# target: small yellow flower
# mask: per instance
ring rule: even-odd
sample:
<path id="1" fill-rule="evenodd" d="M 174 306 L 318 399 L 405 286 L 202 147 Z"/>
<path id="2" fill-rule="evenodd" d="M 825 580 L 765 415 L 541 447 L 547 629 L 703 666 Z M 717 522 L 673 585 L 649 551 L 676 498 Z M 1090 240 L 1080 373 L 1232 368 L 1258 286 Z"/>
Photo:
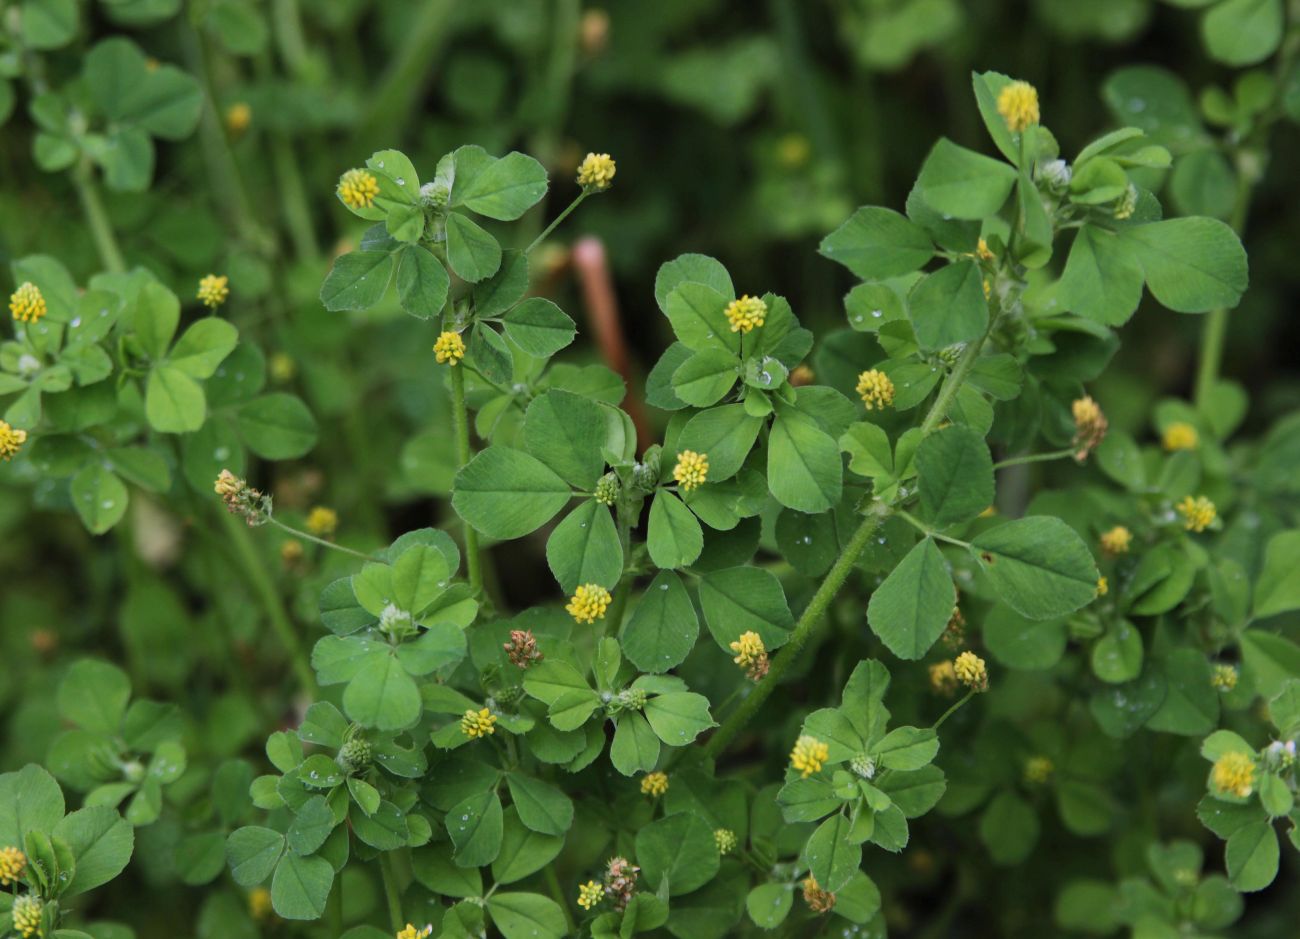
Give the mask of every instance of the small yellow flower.
<path id="1" fill-rule="evenodd" d="M 990 278 L 984 277 L 982 283 L 983 293 L 986 300 L 990 299 L 992 294 L 992 282 Z"/>
<path id="2" fill-rule="evenodd" d="M 932 690 L 946 696 L 950 696 L 955 692 L 957 685 L 957 678 L 953 663 L 950 659 L 929 665 L 929 679 Z"/>
<path id="3" fill-rule="evenodd" d="M 715 843 L 721 855 L 725 856 L 734 851 L 738 843 L 736 835 L 730 830 L 721 828 L 714 831 L 714 837 Z"/>
<path id="4" fill-rule="evenodd" d="M 1219 791 L 1242 798 L 1248 797 L 1252 794 L 1256 775 L 1256 763 L 1249 754 L 1235 751 L 1224 754 L 1213 765 L 1211 779 L 1213 787 Z"/>
<path id="5" fill-rule="evenodd" d="M 730 331 L 744 334 L 764 325 L 768 309 L 766 304 L 761 298 L 744 295 L 740 298 L 732 301 L 726 306 L 725 314 L 730 325 Z"/>
<path id="6" fill-rule="evenodd" d="M 988 687 L 988 676 L 985 661 L 970 651 L 964 651 L 953 661 L 954 673 L 959 681 L 973 690 L 979 692 L 986 691 Z"/>
<path id="7" fill-rule="evenodd" d="M 1123 195 L 1118 198 L 1113 209 L 1113 217 L 1118 220 L 1126 220 L 1132 217 L 1136 209 L 1139 196 L 1138 189 L 1130 182 Z"/>
<path id="8" fill-rule="evenodd" d="M 22 879 L 26 867 L 26 856 L 21 850 L 13 846 L 8 846 L 0 849 L 0 886 L 8 886 Z"/>
<path id="9" fill-rule="evenodd" d="M 273 911 L 271 895 L 269 889 L 262 887 L 255 887 L 248 895 L 247 899 L 249 914 L 255 920 L 261 921 L 270 916 Z"/>
<path id="10" fill-rule="evenodd" d="M 431 924 L 428 924 L 422 928 L 417 928 L 412 924 L 408 922 L 405 928 L 396 932 L 396 939 L 427 939 L 432 933 L 433 928 Z"/>
<path id="11" fill-rule="evenodd" d="M 30 282 L 24 282 L 13 293 L 10 298 L 9 307 L 14 320 L 24 322 L 33 323 L 45 316 L 47 309 L 46 302 L 40 289 L 34 284 Z"/>
<path id="12" fill-rule="evenodd" d="M 238 496 L 246 488 L 247 483 L 227 469 L 223 469 L 219 474 L 214 484 L 214 492 L 226 499 Z"/>
<path id="13" fill-rule="evenodd" d="M 802 881 L 802 892 L 804 900 L 812 911 L 819 914 L 828 912 L 834 907 L 836 900 L 835 894 L 821 888 L 815 878 L 810 875 Z"/>
<path id="14" fill-rule="evenodd" d="M 341 176 L 336 191 L 338 196 L 344 204 L 353 209 L 371 208 L 380 191 L 377 179 L 367 170 L 356 168 L 347 171 Z"/>
<path id="15" fill-rule="evenodd" d="M 1227 664 L 1216 664 L 1212 672 L 1211 681 L 1211 686 L 1222 692 L 1229 692 L 1236 688 L 1238 680 L 1238 671 L 1234 666 Z"/>
<path id="16" fill-rule="evenodd" d="M 497 718 L 487 707 L 476 711 L 472 709 L 466 711 L 460 721 L 461 730 L 466 736 L 472 739 L 494 734 Z"/>
<path id="17" fill-rule="evenodd" d="M 975 257 L 981 261 L 993 261 L 996 257 L 983 237 L 979 237 Z"/>
<path id="18" fill-rule="evenodd" d="M 682 491 L 690 492 L 706 482 L 709 466 L 707 455 L 690 450 L 684 450 L 679 453 L 677 462 L 674 468 L 673 475 Z"/>
<path id="19" fill-rule="evenodd" d="M 231 135 L 236 136 L 240 135 L 250 126 L 252 118 L 252 110 L 249 104 L 241 101 L 233 103 L 226 108 L 225 115 L 226 126 Z"/>
<path id="20" fill-rule="evenodd" d="M 997 99 L 997 110 L 1013 133 L 1020 133 L 1030 126 L 1039 122 L 1040 116 L 1038 94 L 1033 85 L 1023 81 L 1012 81 L 999 92 Z"/>
<path id="21" fill-rule="evenodd" d="M 566 606 L 566 610 L 579 623 L 592 623 L 604 617 L 607 608 L 612 599 L 609 590 L 597 584 L 585 584 L 579 586 Z"/>
<path id="22" fill-rule="evenodd" d="M 42 901 L 37 897 L 30 895 L 25 895 L 16 898 L 13 902 L 11 912 L 14 930 L 26 939 L 32 936 L 41 934 L 41 920 L 43 909 Z"/>
<path id="23" fill-rule="evenodd" d="M 28 437 L 27 431 L 22 429 L 12 427 L 7 421 L 0 420 L 0 460 L 8 461 L 19 452 Z"/>
<path id="24" fill-rule="evenodd" d="M 1162 436 L 1162 444 L 1165 450 L 1171 452 L 1181 450 L 1195 450 L 1199 443 L 1199 436 L 1195 427 L 1185 422 L 1176 422 L 1169 425 L 1165 430 Z"/>
<path id="25" fill-rule="evenodd" d="M 748 676 L 755 681 L 759 681 L 768 673 L 769 661 L 766 648 L 761 637 L 756 632 L 746 631 L 728 645 L 736 654 L 733 660 L 735 664 L 746 670 Z"/>
<path id="26" fill-rule="evenodd" d="M 1100 544 L 1104 552 L 1109 555 L 1116 555 L 1128 553 L 1132 539 L 1132 533 L 1124 526 L 1118 525 L 1100 535 Z"/>
<path id="27" fill-rule="evenodd" d="M 211 309 L 215 309 L 225 302 L 229 294 L 228 277 L 224 275 L 209 274 L 200 279 L 196 296 L 203 304 Z"/>
<path id="28" fill-rule="evenodd" d="M 269 369 L 272 379 L 278 384 L 286 384 L 294 379 L 297 373 L 297 367 L 293 358 L 285 352 L 277 352 L 270 357 L 269 364 Z"/>
<path id="29" fill-rule="evenodd" d="M 895 393 L 895 387 L 891 379 L 883 372 L 877 369 L 871 369 L 860 373 L 856 388 L 867 410 L 882 409 L 893 404 Z"/>
<path id="30" fill-rule="evenodd" d="M 462 337 L 458 333 L 451 331 L 445 331 L 440 334 L 433 347 L 437 362 L 441 364 L 446 363 L 454 366 L 464 359 L 466 352 L 466 347 Z"/>
<path id="31" fill-rule="evenodd" d="M 598 154 L 594 153 L 588 153 L 578 168 L 577 181 L 584 189 L 595 191 L 603 191 L 609 189 L 616 172 L 616 164 L 609 154 Z"/>
<path id="32" fill-rule="evenodd" d="M 1105 596 L 1109 593 L 1108 579 L 1105 575 L 1098 577 L 1097 588 L 1097 596 L 1100 597 Z"/>
<path id="33" fill-rule="evenodd" d="M 669 787 L 669 778 L 664 772 L 656 771 L 646 774 L 642 779 L 640 785 L 640 793 L 656 798 L 665 794 Z"/>
<path id="34" fill-rule="evenodd" d="M 801 735 L 797 740 L 790 756 L 791 766 L 801 773 L 802 778 L 806 778 L 812 774 L 819 771 L 825 764 L 829 755 L 828 745 L 812 735 Z"/>
<path id="35" fill-rule="evenodd" d="M 283 542 L 280 547 L 280 554 L 282 562 L 287 566 L 292 566 L 298 563 L 304 556 L 304 547 L 301 541 L 291 538 Z"/>
<path id="36" fill-rule="evenodd" d="M 580 886 L 577 903 L 585 910 L 589 910 L 600 902 L 604 896 L 604 889 L 601 883 L 594 880 L 590 880 Z"/>
<path id="37" fill-rule="evenodd" d="M 1052 760 L 1046 756 L 1038 755 L 1027 760 L 1024 769 L 1024 778 L 1026 782 L 1033 784 L 1041 784 L 1047 782 L 1054 771 L 1054 765 Z"/>
<path id="38" fill-rule="evenodd" d="M 1204 496 L 1187 496 L 1177 504 L 1176 509 L 1184 517 L 1186 529 L 1193 532 L 1202 532 L 1213 523 L 1217 515 L 1217 511 L 1214 503 Z"/>
<path id="39" fill-rule="evenodd" d="M 1090 396 L 1085 396 L 1074 401 L 1071 408 L 1076 430 L 1073 440 L 1073 445 L 1076 449 L 1075 458 L 1082 463 L 1091 450 L 1101 443 L 1108 429 L 1108 422 L 1099 406 Z"/>
<path id="40" fill-rule="evenodd" d="M 338 528 L 338 514 L 334 509 L 324 506 L 315 506 L 309 513 L 306 520 L 306 526 L 309 532 L 320 537 L 332 535 Z"/>

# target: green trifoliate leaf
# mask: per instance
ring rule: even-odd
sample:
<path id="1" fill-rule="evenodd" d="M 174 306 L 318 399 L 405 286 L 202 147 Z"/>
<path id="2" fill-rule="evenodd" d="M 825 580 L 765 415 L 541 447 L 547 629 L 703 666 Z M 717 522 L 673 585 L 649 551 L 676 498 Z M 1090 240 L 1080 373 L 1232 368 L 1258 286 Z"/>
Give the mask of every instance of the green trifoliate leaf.
<path id="1" fill-rule="evenodd" d="M 472 220 L 453 211 L 446 216 L 447 258 L 451 269 L 463 279 L 472 283 L 484 280 L 496 273 L 501 263 L 502 253 L 501 247 L 493 236 Z"/>
<path id="2" fill-rule="evenodd" d="M 393 271 L 393 256 L 387 252 L 359 250 L 338 257 L 321 287 L 320 298 L 326 309 L 331 311 L 352 310 L 366 310 L 376 305 L 384 296 Z"/>
<path id="3" fill-rule="evenodd" d="M 956 604 L 956 594 L 945 560 L 932 539 L 925 538 L 915 546 L 872 595 L 867 611 L 868 621 L 872 629 L 893 653 L 903 659 L 914 660 L 924 655 L 944 631 Z"/>
<path id="4" fill-rule="evenodd" d="M 500 446 L 492 446 L 480 452 L 456 476 L 452 503 L 458 514 L 476 529 L 489 537 L 501 539 L 516 538 L 535 530 L 556 514 L 571 499 L 571 490 L 568 484 L 538 459 L 522 451 Z"/>
<path id="5" fill-rule="evenodd" d="M 1231 308 L 1237 304 L 1248 283 L 1247 259 L 1238 237 L 1224 222 L 1207 218 L 1181 218 L 1154 222 L 1126 229 L 1120 234 L 1125 246 L 1134 253 L 1145 274 L 1147 285 L 1156 299 L 1171 310 L 1187 313 L 1199 313 L 1222 307 Z"/>
<path id="6" fill-rule="evenodd" d="M 973 544 L 985 572 L 1002 599 L 1023 615 L 1032 619 L 1048 619 L 1068 614 L 1092 601 L 1097 593 L 1098 571 L 1089 550 L 1072 528 L 1055 517 L 1038 516 L 1019 519 L 986 531 L 974 539 Z"/>
<path id="7" fill-rule="evenodd" d="M 945 138 L 935 144 L 921 170 L 917 183 L 922 198 L 936 211 L 956 219 L 980 219 L 996 214 L 1005 202 L 1017 177 L 1016 171 L 1007 164 L 959 146 Z"/>
<path id="8" fill-rule="evenodd" d="M 822 240 L 818 250 L 823 256 L 842 264 L 856 275 L 867 280 L 879 280 L 912 272 L 924 266 L 934 254 L 931 240 L 924 230 L 900 214 L 888 209 L 868 206 L 860 208 L 841 226 Z"/>

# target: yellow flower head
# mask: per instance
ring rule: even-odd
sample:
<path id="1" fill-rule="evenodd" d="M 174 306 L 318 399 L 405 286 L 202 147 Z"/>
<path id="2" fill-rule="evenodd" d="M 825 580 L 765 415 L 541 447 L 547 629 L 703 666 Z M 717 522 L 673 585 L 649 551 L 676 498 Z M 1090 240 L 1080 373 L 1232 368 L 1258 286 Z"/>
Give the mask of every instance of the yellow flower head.
<path id="1" fill-rule="evenodd" d="M 336 531 L 338 524 L 338 514 L 334 509 L 323 506 L 316 506 L 310 511 L 306 520 L 306 525 L 309 532 L 318 536 L 327 536 L 332 534 Z"/>
<path id="2" fill-rule="evenodd" d="M 440 334 L 433 347 L 435 353 L 436 361 L 441 364 L 445 363 L 455 366 L 465 357 L 466 347 L 461 335 L 452 331 L 445 331 Z"/>
<path id="3" fill-rule="evenodd" d="M 228 131 L 235 136 L 242 134 L 251 124 L 252 114 L 252 108 L 245 102 L 234 102 L 225 110 L 225 121 Z"/>
<path id="4" fill-rule="evenodd" d="M 229 294 L 228 277 L 224 275 L 209 274 L 200 279 L 196 296 L 207 307 L 215 309 L 225 302 Z"/>
<path id="5" fill-rule="evenodd" d="M 929 665 L 929 678 L 932 691 L 947 696 L 952 695 L 957 686 L 957 678 L 952 660 L 946 660 Z"/>
<path id="6" fill-rule="evenodd" d="M 669 787 L 669 778 L 664 772 L 655 771 L 647 774 L 642 778 L 640 785 L 640 793 L 656 798 L 665 794 Z"/>
<path id="7" fill-rule="evenodd" d="M 609 189 L 616 172 L 616 164 L 609 154 L 588 153 L 579 166 L 577 176 L 577 182 L 585 189 L 596 191 L 603 191 Z"/>
<path id="8" fill-rule="evenodd" d="M 11 913 L 14 930 L 26 939 L 34 935 L 40 935 L 41 918 L 43 910 L 43 905 L 40 899 L 32 895 L 25 895 L 16 898 L 13 902 Z"/>
<path id="9" fill-rule="evenodd" d="M 673 475 L 682 491 L 688 492 L 698 487 L 706 482 L 709 466 L 707 455 L 690 450 L 684 450 L 679 453 L 677 462 L 674 468 Z"/>
<path id="10" fill-rule="evenodd" d="M 412 923 L 407 923 L 406 927 L 396 933 L 396 939 L 426 939 L 432 934 L 433 926 L 429 924 L 422 928 L 416 928 Z"/>
<path id="11" fill-rule="evenodd" d="M 585 584 L 579 586 L 566 606 L 567 611 L 579 623 L 593 623 L 598 619 L 603 618 L 607 608 L 612 599 L 609 590 L 597 584 Z"/>
<path id="12" fill-rule="evenodd" d="M 725 310 L 725 314 L 730 324 L 730 332 L 748 333 L 755 328 L 763 326 L 768 310 L 766 303 L 761 298 L 744 295 L 741 298 L 731 301 Z"/>
<path id="13" fill-rule="evenodd" d="M 34 323 L 43 317 L 47 311 L 47 306 L 43 295 L 38 287 L 30 282 L 24 282 L 13 293 L 10 298 L 9 307 L 14 320 L 23 322 Z"/>
<path id="14" fill-rule="evenodd" d="M 8 886 L 20 880 L 25 872 L 26 864 L 26 856 L 21 850 L 13 846 L 8 846 L 0 849 L 0 886 Z"/>
<path id="15" fill-rule="evenodd" d="M 337 195 L 344 204 L 353 209 L 371 208 L 380 191 L 378 182 L 374 175 L 363 169 L 355 168 L 347 171 L 341 176 L 336 189 Z"/>
<path id="16" fill-rule="evenodd" d="M 1236 687 L 1238 680 L 1238 671 L 1234 666 L 1227 664 L 1216 664 L 1212 672 L 1211 679 L 1211 686 L 1222 692 L 1230 692 Z"/>
<path id="17" fill-rule="evenodd" d="M 1171 452 L 1181 450 L 1195 450 L 1199 443 L 1199 436 L 1195 427 L 1185 422 L 1176 422 L 1169 425 L 1165 430 L 1162 436 L 1162 444 L 1165 450 Z"/>
<path id="18" fill-rule="evenodd" d="M 1214 503 L 1204 496 L 1187 496 L 1177 504 L 1176 509 L 1184 518 L 1184 526 L 1187 530 L 1195 532 L 1202 532 L 1213 523 L 1217 515 L 1217 511 Z"/>
<path id="19" fill-rule="evenodd" d="M 1098 597 L 1106 596 L 1109 592 L 1108 579 L 1106 576 L 1099 576 L 1096 588 Z"/>
<path id="20" fill-rule="evenodd" d="M 715 843 L 721 855 L 725 856 L 734 851 L 738 843 L 736 835 L 730 829 L 715 829 L 714 835 Z"/>
<path id="21" fill-rule="evenodd" d="M 835 894 L 821 888 L 814 877 L 810 875 L 803 880 L 801 885 L 804 900 L 812 911 L 819 914 L 828 912 L 834 907 L 836 900 Z"/>
<path id="22" fill-rule="evenodd" d="M 223 469 L 219 474 L 214 484 L 215 493 L 227 499 L 235 497 L 242 493 L 247 484 L 244 480 L 236 476 L 227 469 Z"/>
<path id="23" fill-rule="evenodd" d="M 28 435 L 26 430 L 12 427 L 7 421 L 0 420 L 0 460 L 8 461 L 17 454 L 27 439 Z"/>
<path id="24" fill-rule="evenodd" d="M 751 680 L 759 681 L 768 673 L 769 661 L 766 648 L 761 637 L 756 632 L 746 631 L 728 645 L 735 654 L 734 663 L 744 669 Z"/>
<path id="25" fill-rule="evenodd" d="M 1012 81 L 999 92 L 997 99 L 997 110 L 1013 133 L 1020 133 L 1030 126 L 1039 122 L 1040 116 L 1038 94 L 1033 85 L 1023 81 Z"/>
<path id="26" fill-rule="evenodd" d="M 252 918 L 259 921 L 266 919 L 274 911 L 270 891 L 265 887 L 255 887 L 248 895 L 247 900 L 249 913 Z"/>
<path id="27" fill-rule="evenodd" d="M 1255 761 L 1249 754 L 1235 751 L 1226 753 L 1215 762 L 1212 769 L 1211 780 L 1213 787 L 1220 792 L 1243 798 L 1249 797 L 1253 791 L 1257 767 Z"/>
<path id="28" fill-rule="evenodd" d="M 601 883 L 594 880 L 590 880 L 580 886 L 577 903 L 585 910 L 589 910 L 600 902 L 604 896 L 604 889 Z"/>
<path id="29" fill-rule="evenodd" d="M 1028 782 L 1034 784 L 1042 784 L 1049 780 L 1054 770 L 1054 765 L 1051 759 L 1045 756 L 1037 755 L 1027 760 L 1024 769 L 1024 779 Z"/>
<path id="30" fill-rule="evenodd" d="M 895 387 L 891 379 L 883 372 L 877 369 L 870 369 L 859 374 L 856 390 L 862 399 L 867 410 L 882 409 L 893 404 L 895 393 Z"/>
<path id="31" fill-rule="evenodd" d="M 806 778 L 823 767 L 829 756 L 829 749 L 827 744 L 810 735 L 801 735 L 797 740 L 790 756 L 791 766 L 801 773 L 802 778 Z"/>
<path id="32" fill-rule="evenodd" d="M 988 687 L 988 676 L 985 661 L 969 650 L 959 654 L 953 663 L 954 673 L 960 682 L 975 691 L 986 691 Z"/>
<path id="33" fill-rule="evenodd" d="M 983 237 L 979 237 L 975 257 L 981 261 L 993 261 L 996 257 Z"/>
<path id="34" fill-rule="evenodd" d="M 472 709 L 466 710 L 460 722 L 461 731 L 468 737 L 472 739 L 494 734 L 497 718 L 487 707 L 476 711 Z"/>
<path id="35" fill-rule="evenodd" d="M 1076 429 L 1072 445 L 1076 448 L 1075 459 L 1082 462 L 1092 450 L 1104 439 L 1108 426 L 1108 422 L 1099 406 L 1090 396 L 1085 396 L 1072 402 L 1072 414 Z"/>
<path id="36" fill-rule="evenodd" d="M 1103 551 L 1109 555 L 1117 555 L 1127 553 L 1131 545 L 1132 537 L 1130 530 L 1120 524 L 1100 535 L 1100 543 Z"/>

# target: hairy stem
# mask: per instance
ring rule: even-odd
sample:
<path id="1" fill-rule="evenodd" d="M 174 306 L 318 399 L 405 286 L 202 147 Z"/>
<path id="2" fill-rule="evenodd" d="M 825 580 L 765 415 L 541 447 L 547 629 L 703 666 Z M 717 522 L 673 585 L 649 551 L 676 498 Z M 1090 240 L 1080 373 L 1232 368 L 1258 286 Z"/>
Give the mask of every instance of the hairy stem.
<path id="1" fill-rule="evenodd" d="M 1061 450 L 1013 457 L 994 463 L 993 469 L 998 469 L 1025 464 L 1041 462 L 1047 462 L 1073 456 L 1075 451 L 1071 448 Z"/>
<path id="2" fill-rule="evenodd" d="M 108 272 L 119 273 L 126 269 L 124 260 L 100 196 L 88 158 L 83 158 L 71 175 L 80 199 L 85 216 L 102 262 Z"/>
<path id="3" fill-rule="evenodd" d="M 294 536 L 343 553 L 368 561 L 381 561 L 379 557 L 334 543 L 282 522 L 271 515 L 264 515 L 267 521 L 284 531 Z"/>
<path id="4" fill-rule="evenodd" d="M 381 874 L 391 927 L 394 933 L 401 931 L 404 924 L 400 893 L 397 884 L 390 852 L 380 852 L 379 858 Z"/>
<path id="5" fill-rule="evenodd" d="M 946 379 L 936 399 L 921 426 L 922 435 L 928 434 L 942 421 L 956 393 L 963 383 L 977 359 L 988 334 L 987 330 L 984 335 L 966 347 L 953 370 Z"/>
<path id="6" fill-rule="evenodd" d="M 779 684 L 781 678 L 800 657 L 800 652 L 821 624 L 830 604 L 848 578 L 858 558 L 882 520 L 882 514 L 870 510 L 863 519 L 798 620 L 788 642 L 773 658 L 767 675 L 705 744 L 704 751 L 707 756 L 717 758 L 744 728 Z"/>
<path id="7" fill-rule="evenodd" d="M 464 373 L 460 365 L 453 365 L 450 370 L 453 399 L 452 406 L 452 414 L 456 441 L 458 467 L 464 467 L 470 460 L 471 456 L 465 388 Z M 469 523 L 463 523 L 463 535 L 465 544 L 468 579 L 472 590 L 477 594 L 481 594 L 483 589 L 483 575 L 477 533 Z"/>
<path id="8" fill-rule="evenodd" d="M 585 189 L 538 235 L 525 251 L 525 255 L 530 253 L 556 229 L 577 207 L 587 197 L 588 193 Z"/>
<path id="9" fill-rule="evenodd" d="M 1201 340 L 1193 400 L 1198 409 L 1204 408 L 1213 389 L 1218 381 L 1227 332 L 1229 308 L 1218 308 L 1207 314 Z M 1240 236 L 1244 229 L 1255 179 L 1239 167 L 1237 175 L 1237 185 L 1236 196 L 1230 220 L 1231 226 Z"/>

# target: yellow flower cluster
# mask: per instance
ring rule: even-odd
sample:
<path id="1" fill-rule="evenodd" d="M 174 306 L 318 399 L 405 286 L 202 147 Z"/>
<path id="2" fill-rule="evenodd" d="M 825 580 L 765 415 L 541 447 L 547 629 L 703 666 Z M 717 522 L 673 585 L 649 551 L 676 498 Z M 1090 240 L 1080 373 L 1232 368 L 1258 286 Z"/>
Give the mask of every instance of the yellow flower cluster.
<path id="1" fill-rule="evenodd" d="M 1097 596 L 1099 597 L 1108 595 L 1109 590 L 1108 579 L 1104 576 L 1099 576 L 1097 584 Z"/>
<path id="2" fill-rule="evenodd" d="M 829 757 L 829 749 L 827 744 L 810 735 L 801 735 L 797 740 L 790 756 L 791 766 L 801 773 L 802 778 L 806 778 L 812 774 L 821 770 Z"/>
<path id="3" fill-rule="evenodd" d="M 834 907 L 836 900 L 835 894 L 821 888 L 815 878 L 810 875 L 803 880 L 801 885 L 804 900 L 812 911 L 819 914 L 828 912 Z"/>
<path id="4" fill-rule="evenodd" d="M 981 236 L 978 240 L 975 256 L 978 260 L 987 262 L 995 260 L 996 256 L 989 247 L 985 239 Z"/>
<path id="5" fill-rule="evenodd" d="M 932 690 L 939 694 L 950 695 L 957 689 L 957 678 L 953 663 L 950 659 L 929 665 L 929 678 Z"/>
<path id="6" fill-rule="evenodd" d="M 468 737 L 472 739 L 494 734 L 497 718 L 487 707 L 476 711 L 472 709 L 466 711 L 460 722 L 461 731 Z"/>
<path id="7" fill-rule="evenodd" d="M 1195 427 L 1185 422 L 1176 422 L 1169 425 L 1164 431 L 1162 438 L 1162 444 L 1165 450 L 1171 452 L 1181 450 L 1195 450 L 1199 443 L 1199 436 Z"/>
<path id="8" fill-rule="evenodd" d="M 1221 792 L 1244 798 L 1248 797 L 1252 794 L 1256 775 L 1256 763 L 1249 754 L 1234 751 L 1224 754 L 1213 765 L 1211 779 L 1213 786 Z"/>
<path id="9" fill-rule="evenodd" d="M 566 610 L 579 623 L 593 623 L 598 619 L 603 618 L 607 608 L 612 599 L 609 590 L 597 584 L 585 584 L 579 586 L 566 606 Z"/>
<path id="10" fill-rule="evenodd" d="M 669 780 L 666 774 L 658 770 L 647 774 L 641 779 L 640 790 L 643 794 L 656 798 L 665 794 L 669 787 Z"/>
<path id="11" fill-rule="evenodd" d="M 6 421 L 0 419 L 0 459 L 7 461 L 17 454 L 27 439 L 28 435 L 26 430 L 15 428 Z"/>
<path id="12" fill-rule="evenodd" d="M 1082 462 L 1091 450 L 1101 443 L 1108 428 L 1108 422 L 1099 406 L 1089 395 L 1072 402 L 1072 415 L 1075 423 L 1076 431 L 1072 444 L 1076 448 L 1075 459 Z"/>
<path id="13" fill-rule="evenodd" d="M 430 924 L 418 929 L 412 924 L 408 922 L 405 928 L 396 932 L 396 939 L 425 939 L 431 935 L 432 931 L 432 925 Z"/>
<path id="14" fill-rule="evenodd" d="M 673 471 L 673 475 L 682 491 L 688 492 L 693 490 L 706 482 L 709 468 L 707 454 L 700 453 L 690 450 L 684 450 L 679 453 L 677 462 Z"/>
<path id="15" fill-rule="evenodd" d="M 23 322 L 34 323 L 43 317 L 47 311 L 46 302 L 39 288 L 31 282 L 24 282 L 13 293 L 10 298 L 9 307 L 14 320 Z"/>
<path id="16" fill-rule="evenodd" d="M 252 108 L 245 102 L 234 102 L 225 110 L 225 121 L 228 131 L 234 136 L 240 135 L 250 126 L 252 118 Z"/>
<path id="17" fill-rule="evenodd" d="M 1212 672 L 1211 679 L 1212 687 L 1225 693 L 1234 690 L 1238 681 L 1238 671 L 1234 666 L 1227 664 L 1216 664 Z"/>
<path id="18" fill-rule="evenodd" d="M 203 304 L 211 309 L 215 309 L 223 304 L 229 295 L 228 277 L 224 275 L 209 274 L 200 279 L 196 296 Z"/>
<path id="19" fill-rule="evenodd" d="M 604 896 L 604 889 L 601 883 L 594 880 L 590 880 L 580 886 L 577 902 L 584 910 L 589 910 L 600 902 Z"/>
<path id="20" fill-rule="evenodd" d="M 725 314 L 730 324 L 731 332 L 747 333 L 764 324 L 768 310 L 766 303 L 761 298 L 744 295 L 741 298 L 734 300 L 726 307 Z"/>
<path id="21" fill-rule="evenodd" d="M 953 664 L 954 672 L 958 680 L 973 690 L 979 692 L 986 691 L 988 687 L 988 676 L 985 661 L 969 650 L 958 655 Z"/>
<path id="22" fill-rule="evenodd" d="M 1054 771 L 1054 765 L 1051 759 L 1045 756 L 1037 755 L 1027 760 L 1024 769 L 1024 779 L 1031 784 L 1041 784 L 1047 782 Z"/>
<path id="23" fill-rule="evenodd" d="M 578 168 L 577 181 L 584 188 L 598 191 L 602 191 L 609 188 L 616 173 L 616 163 L 609 154 L 598 154 L 593 152 L 587 154 Z"/>
<path id="24" fill-rule="evenodd" d="M 1040 115 L 1038 94 L 1034 86 L 1024 81 L 1012 81 L 999 92 L 997 99 L 997 110 L 1013 133 L 1023 132 L 1028 127 L 1039 122 Z"/>
<path id="25" fill-rule="evenodd" d="M 306 520 L 306 525 L 309 532 L 318 536 L 327 536 L 332 534 L 337 530 L 338 522 L 338 514 L 334 509 L 324 506 L 315 506 L 309 513 Z"/>
<path id="26" fill-rule="evenodd" d="M 1184 526 L 1188 531 L 1197 532 L 1202 532 L 1214 522 L 1217 515 L 1217 511 L 1214 503 L 1204 496 L 1193 497 L 1189 495 L 1177 504 L 1177 511 L 1184 516 Z"/>
<path id="27" fill-rule="evenodd" d="M 862 399 L 867 410 L 882 409 L 893 404 L 895 396 L 895 387 L 891 379 L 883 372 L 877 369 L 871 369 L 861 373 L 858 379 L 856 390 Z"/>
<path id="28" fill-rule="evenodd" d="M 433 347 L 435 354 L 436 360 L 439 364 L 446 363 L 454 366 L 464 359 L 466 352 L 466 347 L 462 337 L 458 333 L 451 331 L 445 331 L 440 334 Z"/>
<path id="29" fill-rule="evenodd" d="M 261 921 L 270 916 L 273 911 L 273 905 L 270 891 L 265 887 L 256 887 L 249 892 L 247 899 L 249 914 L 254 920 Z"/>
<path id="30" fill-rule="evenodd" d="M 40 899 L 31 895 L 25 895 L 17 898 L 13 901 L 11 912 L 14 930 L 26 939 L 34 935 L 40 935 L 40 930 L 43 905 Z"/>
<path id="31" fill-rule="evenodd" d="M 746 670 L 748 677 L 755 681 L 761 680 L 768 673 L 769 661 L 766 648 L 760 635 L 752 631 L 746 631 L 739 636 L 737 640 L 729 643 L 729 648 L 736 654 L 733 660 L 738 666 Z"/>
<path id="32" fill-rule="evenodd" d="M 721 855 L 725 856 L 734 851 L 738 843 L 736 835 L 730 829 L 720 829 L 715 830 L 714 835 L 715 843 Z"/>
<path id="33" fill-rule="evenodd" d="M 1122 525 L 1118 525 L 1100 535 L 1100 544 L 1104 552 L 1109 555 L 1117 555 L 1127 553 L 1131 545 L 1132 535 L 1129 529 Z"/>
<path id="34" fill-rule="evenodd" d="M 371 208 L 380 191 L 377 179 L 367 170 L 355 168 L 347 171 L 341 176 L 337 186 L 337 195 L 344 204 L 353 209 Z"/>
<path id="35" fill-rule="evenodd" d="M 20 880 L 25 872 L 26 864 L 26 856 L 21 850 L 13 846 L 8 846 L 0 849 L 0 886 L 9 886 Z"/>

